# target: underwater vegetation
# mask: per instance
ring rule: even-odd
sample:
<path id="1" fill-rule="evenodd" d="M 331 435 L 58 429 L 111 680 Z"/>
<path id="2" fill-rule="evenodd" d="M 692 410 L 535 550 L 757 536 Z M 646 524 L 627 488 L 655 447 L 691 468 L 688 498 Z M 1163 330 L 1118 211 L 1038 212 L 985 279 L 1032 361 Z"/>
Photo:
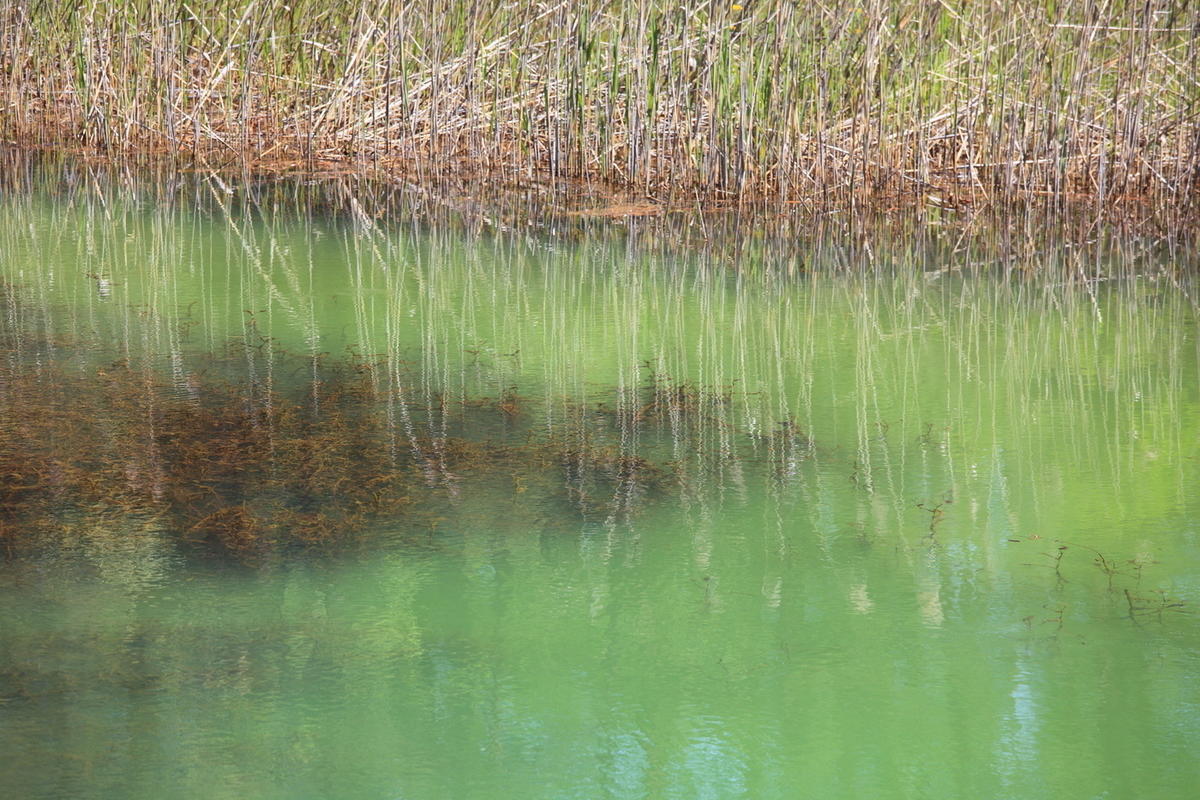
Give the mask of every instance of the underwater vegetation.
<path id="1" fill-rule="evenodd" d="M 299 355 L 281 349 L 267 337 L 233 339 L 215 354 L 205 355 L 183 375 L 124 359 L 84 363 L 69 342 L 41 339 L 5 329 L 0 359 L 0 545 L 8 558 L 35 551 L 60 539 L 73 520 L 89 518 L 93 534 L 116 516 L 150 519 L 184 543 L 205 547 L 252 563 L 287 547 L 347 545 L 381 524 L 423 536 L 435 530 L 446 508 L 479 485 L 508 487 L 514 503 L 547 504 L 576 519 L 627 518 L 680 477 L 681 466 L 663 449 L 633 444 L 655 432 L 694 439 L 701 427 L 724 424 L 718 416 L 730 397 L 652 376 L 628 403 L 617 407 L 570 405 L 564 423 L 547 431 L 536 425 L 515 385 L 493 397 L 453 402 L 441 395 L 418 401 L 380 389 L 374 372 L 384 366 L 357 358 Z M 792 425 L 782 425 L 762 439 L 792 459 L 808 442 Z M 245 351 L 271 351 L 265 374 L 247 374 Z M 0 290 L 12 320 L 15 292 Z M 121 536 L 122 526 L 113 524 L 109 535 Z"/>

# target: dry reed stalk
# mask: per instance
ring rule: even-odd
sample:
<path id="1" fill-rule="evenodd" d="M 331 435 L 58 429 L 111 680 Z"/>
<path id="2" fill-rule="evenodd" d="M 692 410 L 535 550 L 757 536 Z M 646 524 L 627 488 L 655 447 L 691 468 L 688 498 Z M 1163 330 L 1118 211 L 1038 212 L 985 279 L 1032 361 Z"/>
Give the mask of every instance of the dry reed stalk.
<path id="1" fill-rule="evenodd" d="M 111 151 L 225 154 L 256 162 L 374 160 L 425 177 L 466 169 L 522 176 L 591 178 L 667 195 L 837 200 L 935 195 L 938 205 L 1038 194 L 1059 199 L 1084 194 L 1105 205 L 1127 198 L 1174 204 L 1193 200 L 1200 177 L 1200 9 L 1177 0 L 1104 3 L 870 1 L 854 8 L 770 2 L 740 4 L 635 2 L 489 6 L 455 0 L 415 8 L 393 0 L 375 6 L 307 0 L 281 5 L 251 0 L 205 0 L 184 4 L 52 0 L 44 3 L 10 3 L 0 13 L 0 79 L 4 84 L 0 131 L 9 140 L 41 146 L 78 146 Z"/>

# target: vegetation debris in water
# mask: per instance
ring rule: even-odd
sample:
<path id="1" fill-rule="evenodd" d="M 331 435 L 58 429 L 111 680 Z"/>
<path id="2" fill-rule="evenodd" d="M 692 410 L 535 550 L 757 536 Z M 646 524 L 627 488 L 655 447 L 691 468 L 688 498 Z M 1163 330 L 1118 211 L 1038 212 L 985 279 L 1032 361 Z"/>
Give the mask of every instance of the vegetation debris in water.
<path id="1" fill-rule="evenodd" d="M 570 425 L 537 435 L 522 418 L 518 387 L 453 406 L 438 396 L 430 406 L 401 408 L 374 387 L 369 366 L 355 359 L 320 359 L 274 350 L 273 369 L 282 374 L 316 370 L 314 381 L 286 391 L 234 376 L 235 357 L 214 356 L 179 380 L 121 359 L 91 370 L 73 368 L 70 344 L 7 335 L 9 341 L 19 338 L 25 359 L 10 353 L 0 363 L 0 418 L 6 420 L 0 450 L 0 542 L 9 558 L 53 545 L 66 519 L 114 514 L 154 519 L 184 541 L 209 545 L 253 564 L 281 547 L 346 545 L 368 530 L 391 527 L 417 535 L 434 528 L 446 504 L 471 491 L 475 482 L 511 486 L 515 502 L 552 504 L 585 519 L 634 513 L 665 486 L 676 465 L 622 445 L 633 431 L 669 424 L 667 418 L 692 417 L 694 425 L 712 424 L 700 414 L 729 400 L 656 375 L 626 410 L 569 410 Z M 422 416 L 430 422 L 419 432 L 396 421 L 398 416 Z M 236 353 L 247 345 L 236 340 L 226 349 Z"/>

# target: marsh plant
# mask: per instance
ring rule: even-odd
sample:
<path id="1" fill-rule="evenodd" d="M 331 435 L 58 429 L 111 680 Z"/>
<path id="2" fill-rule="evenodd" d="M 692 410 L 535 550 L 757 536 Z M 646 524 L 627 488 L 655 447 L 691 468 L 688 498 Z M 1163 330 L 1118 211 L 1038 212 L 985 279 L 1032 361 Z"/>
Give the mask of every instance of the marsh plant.
<path id="1" fill-rule="evenodd" d="M 788 198 L 822 204 L 870 197 L 885 206 L 905 197 L 942 206 L 1034 196 L 1064 202 L 1081 195 L 1102 204 L 1133 196 L 1172 205 L 1191 201 L 1200 178 L 1200 7 L 1178 0 L 1143 2 L 930 2 L 922 0 L 844 4 L 661 2 L 657 0 L 486 4 L 461 0 L 409 2 L 202 0 L 186 4 L 49 0 L 5 3 L 0 18 L 0 136 L 35 145 L 197 156 L 286 168 L 365 160 L 427 179 L 449 170 L 524 180 L 535 177 L 584 177 L 662 195 Z"/>

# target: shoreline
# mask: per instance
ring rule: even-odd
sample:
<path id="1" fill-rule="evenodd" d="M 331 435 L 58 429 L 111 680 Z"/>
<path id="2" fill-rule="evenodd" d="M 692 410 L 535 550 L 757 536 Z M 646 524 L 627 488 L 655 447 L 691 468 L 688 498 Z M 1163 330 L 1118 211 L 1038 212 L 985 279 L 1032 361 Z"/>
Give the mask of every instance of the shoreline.
<path id="1" fill-rule="evenodd" d="M 1200 181 L 1192 193 L 1128 192 L 1123 194 L 1029 188 L 1002 190 L 960 182 L 928 183 L 908 191 L 897 189 L 895 181 L 819 192 L 791 194 L 755 192 L 737 193 L 689 186 L 621 184 L 597 175 L 557 175 L 548 169 L 533 169 L 510 165 L 494 169 L 465 157 L 436 163 L 429 159 L 324 150 L 308 154 L 278 151 L 265 155 L 211 147 L 171 150 L 161 146 L 96 147 L 76 142 L 38 142 L 0 139 L 0 148 L 23 157 L 71 160 L 101 169 L 161 170 L 270 179 L 340 179 L 381 180 L 431 189 L 494 187 L 497 194 L 548 193 L 569 197 L 553 210 L 562 216 L 608 218 L 657 217 L 679 212 L 700 213 L 743 211 L 762 213 L 797 212 L 823 216 L 838 213 L 877 215 L 943 213 L 966 218 L 981 213 L 1004 216 L 1029 213 L 1074 215 L 1114 223 L 1165 225 L 1172 229 L 1200 227 Z"/>

